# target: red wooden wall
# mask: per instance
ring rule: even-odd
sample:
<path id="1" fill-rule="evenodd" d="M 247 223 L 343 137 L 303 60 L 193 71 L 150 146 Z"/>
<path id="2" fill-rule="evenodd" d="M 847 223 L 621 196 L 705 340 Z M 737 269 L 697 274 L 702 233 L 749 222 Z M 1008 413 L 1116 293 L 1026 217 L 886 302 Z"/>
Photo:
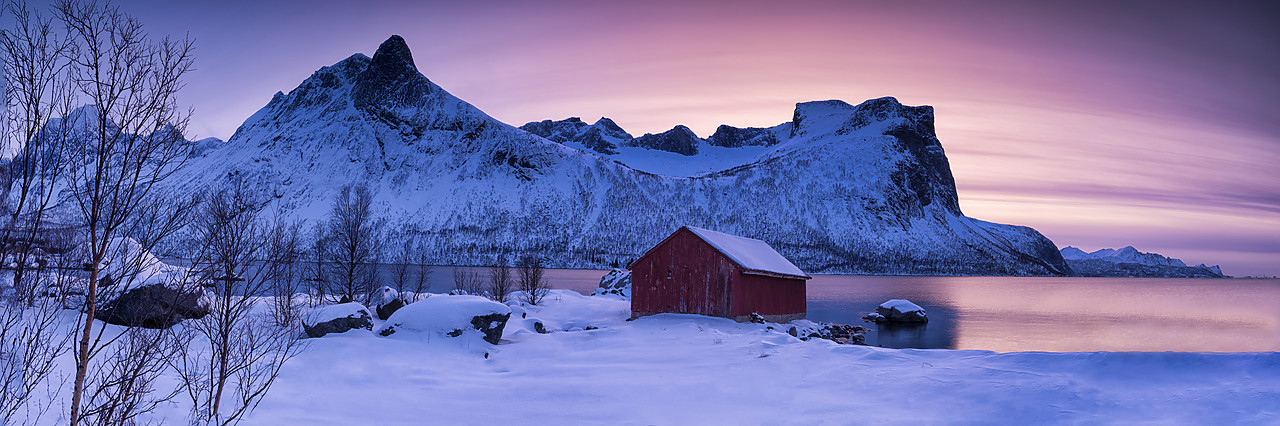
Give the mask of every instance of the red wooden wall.
<path id="1" fill-rule="evenodd" d="M 766 315 L 803 314 L 806 309 L 805 280 L 744 274 L 742 268 L 687 229 L 681 228 L 632 265 L 632 311 L 635 316 L 657 313 L 687 313 L 726 317 L 742 317 L 754 312 Z"/>

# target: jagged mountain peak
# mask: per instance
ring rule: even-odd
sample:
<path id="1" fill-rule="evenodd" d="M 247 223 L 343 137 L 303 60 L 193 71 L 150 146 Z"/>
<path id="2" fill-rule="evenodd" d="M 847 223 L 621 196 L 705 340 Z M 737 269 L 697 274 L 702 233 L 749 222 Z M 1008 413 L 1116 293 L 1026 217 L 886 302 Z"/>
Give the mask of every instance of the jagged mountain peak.
<path id="1" fill-rule="evenodd" d="M 411 51 L 404 39 L 398 35 L 392 35 L 388 39 L 381 43 L 373 56 L 371 66 L 375 68 L 387 70 L 394 70 L 400 68 L 408 68 L 417 71 L 416 65 L 413 59 Z"/>
<path id="2" fill-rule="evenodd" d="M 352 95 L 353 104 L 358 108 L 419 107 L 426 101 L 426 97 L 438 88 L 419 72 L 415 64 L 410 50 L 402 37 L 393 35 L 381 44 L 368 64 L 358 76 Z"/>
<path id="3" fill-rule="evenodd" d="M 745 133 L 779 141 L 735 148 L 709 145 L 685 125 L 635 138 L 604 116 L 589 126 L 579 118 L 531 122 L 518 129 L 493 118 L 436 85 L 419 73 L 404 41 L 393 36 L 371 57 L 358 54 L 322 69 L 251 116 L 231 140 L 193 157 L 186 173 L 167 184 L 166 191 L 193 192 L 228 179 L 241 179 L 291 217 L 321 221 L 341 186 L 357 182 L 371 187 L 377 209 L 395 230 L 416 236 L 444 264 L 486 264 L 511 251 L 539 253 L 559 267 L 595 267 L 634 258 L 682 223 L 764 240 L 812 272 L 987 274 L 1070 274 L 1052 242 L 1030 228 L 987 223 L 960 215 L 949 170 L 932 129 L 932 110 L 927 107 L 906 107 L 889 97 L 853 106 L 840 100 L 798 104 L 795 121 Z M 788 134 L 803 126 L 800 137 Z"/>

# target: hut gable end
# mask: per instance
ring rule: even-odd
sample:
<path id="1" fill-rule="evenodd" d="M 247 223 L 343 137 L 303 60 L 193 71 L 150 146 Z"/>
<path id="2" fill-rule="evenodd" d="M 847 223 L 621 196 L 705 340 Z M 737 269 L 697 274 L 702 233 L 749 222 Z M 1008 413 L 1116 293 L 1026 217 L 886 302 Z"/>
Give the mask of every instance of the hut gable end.
<path id="1" fill-rule="evenodd" d="M 691 227 L 681 227 L 628 266 L 632 271 L 632 316 L 637 317 L 659 313 L 686 313 L 718 316 L 744 320 L 751 314 L 758 313 L 773 321 L 784 322 L 805 317 L 805 282 L 809 277 L 762 241 Z"/>

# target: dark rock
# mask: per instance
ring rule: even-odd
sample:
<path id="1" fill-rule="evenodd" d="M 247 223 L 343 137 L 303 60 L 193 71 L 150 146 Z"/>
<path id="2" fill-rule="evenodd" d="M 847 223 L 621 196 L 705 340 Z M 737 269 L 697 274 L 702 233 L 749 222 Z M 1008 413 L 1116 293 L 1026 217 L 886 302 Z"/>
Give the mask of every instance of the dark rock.
<path id="1" fill-rule="evenodd" d="M 377 305 L 375 309 L 379 319 L 386 320 L 396 311 L 405 306 L 404 302 L 400 299 L 394 299 L 390 302 Z"/>
<path id="2" fill-rule="evenodd" d="M 698 145 L 701 140 L 687 127 L 683 125 L 678 125 L 672 129 L 662 133 L 656 134 L 646 134 L 640 137 L 633 139 L 628 145 L 650 149 L 666 151 L 688 156 L 694 155 L 698 153 Z"/>
<path id="3" fill-rule="evenodd" d="M 111 324 L 162 329 L 170 327 L 185 318 L 197 319 L 202 318 L 209 313 L 208 301 L 202 289 L 179 290 L 160 284 L 151 284 L 134 288 L 108 302 L 98 311 L 97 318 Z"/>
<path id="4" fill-rule="evenodd" d="M 388 286 L 384 286 L 379 291 L 375 292 L 372 298 L 376 303 L 375 310 L 379 319 L 386 320 L 397 310 L 403 307 L 405 304 L 396 290 Z"/>
<path id="5" fill-rule="evenodd" d="M 538 321 L 533 324 L 534 331 L 540 334 L 547 334 L 548 331 L 546 329 L 543 323 L 539 321 Z"/>
<path id="6" fill-rule="evenodd" d="M 618 153 L 616 144 L 603 136 L 602 132 L 599 128 L 591 127 L 575 137 L 575 141 L 582 143 L 585 147 L 606 155 L 612 155 Z"/>
<path id="7" fill-rule="evenodd" d="M 578 117 L 571 117 L 560 121 L 545 120 L 538 122 L 530 122 L 518 127 L 522 130 L 553 141 L 562 143 L 568 141 L 575 140 L 580 132 L 589 126 Z"/>
<path id="8" fill-rule="evenodd" d="M 433 90 L 432 83 L 418 72 L 409 48 L 403 38 L 397 35 L 393 35 L 381 44 L 366 68 L 359 74 L 351 93 L 353 103 L 357 108 L 372 109 L 419 104 Z"/>
<path id="9" fill-rule="evenodd" d="M 772 146 L 779 142 L 776 136 L 771 129 L 750 127 L 746 128 L 741 128 L 725 125 L 720 125 L 712 135 L 706 139 L 709 145 L 733 148 L 748 146 Z"/>
<path id="10" fill-rule="evenodd" d="M 868 331 L 868 329 L 861 327 L 842 324 L 820 323 L 807 322 L 801 322 L 802 329 L 796 326 L 792 326 L 786 333 L 803 340 L 820 339 L 830 340 L 842 344 L 865 344 L 865 335 Z"/>
<path id="11" fill-rule="evenodd" d="M 764 317 L 757 313 L 753 312 L 748 315 L 748 321 L 752 323 L 763 324 L 766 322 Z"/>
<path id="12" fill-rule="evenodd" d="M 510 317 L 510 313 L 504 314 L 499 314 L 495 313 L 487 315 L 473 317 L 471 321 L 472 326 L 477 330 L 481 331 L 485 335 L 484 340 L 492 344 L 498 344 L 501 338 L 503 331 L 507 322 Z"/>
<path id="13" fill-rule="evenodd" d="M 606 155 L 617 154 L 617 144 L 630 141 L 635 139 L 609 118 L 601 118 L 594 124 L 588 125 L 577 117 L 572 117 L 559 121 L 545 120 L 537 122 L 530 122 L 520 126 L 520 129 L 558 143 L 573 142 L 581 143 L 587 148 Z"/>
<path id="14" fill-rule="evenodd" d="M 315 338 L 321 337 L 330 333 L 341 333 L 356 329 L 372 330 L 372 319 L 367 308 L 356 303 L 349 303 L 323 308 L 307 320 L 315 322 L 309 326 L 304 319 L 303 325 L 304 331 L 308 337 Z M 345 307 L 342 305 L 356 305 Z"/>

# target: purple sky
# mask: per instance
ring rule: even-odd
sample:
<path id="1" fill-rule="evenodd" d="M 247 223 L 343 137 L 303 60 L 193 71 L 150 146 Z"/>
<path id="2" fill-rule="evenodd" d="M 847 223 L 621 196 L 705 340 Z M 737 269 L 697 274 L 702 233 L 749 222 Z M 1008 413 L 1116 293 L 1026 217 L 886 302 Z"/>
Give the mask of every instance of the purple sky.
<path id="1" fill-rule="evenodd" d="M 197 41 L 197 66 L 181 99 L 197 109 L 191 132 L 224 138 L 277 91 L 289 91 L 317 69 L 358 52 L 369 54 L 392 33 L 406 37 L 421 72 L 454 94 L 509 124 L 577 116 L 589 121 L 607 115 L 634 134 L 662 131 L 683 123 L 705 137 L 719 124 L 768 127 L 790 119 L 795 102 L 836 98 L 856 103 L 869 98 L 894 95 L 906 104 L 935 106 L 938 133 L 950 157 L 965 214 L 982 219 L 1035 227 L 1060 246 L 1073 245 L 1088 250 L 1129 245 L 1196 263 L 1220 264 L 1229 275 L 1280 275 L 1280 68 L 1280 15 L 1275 2 L 1074 1 L 1070 2 L 880 1 L 570 2 L 194 1 L 122 1 L 122 8 L 142 19 L 153 34 L 190 34 Z"/>

